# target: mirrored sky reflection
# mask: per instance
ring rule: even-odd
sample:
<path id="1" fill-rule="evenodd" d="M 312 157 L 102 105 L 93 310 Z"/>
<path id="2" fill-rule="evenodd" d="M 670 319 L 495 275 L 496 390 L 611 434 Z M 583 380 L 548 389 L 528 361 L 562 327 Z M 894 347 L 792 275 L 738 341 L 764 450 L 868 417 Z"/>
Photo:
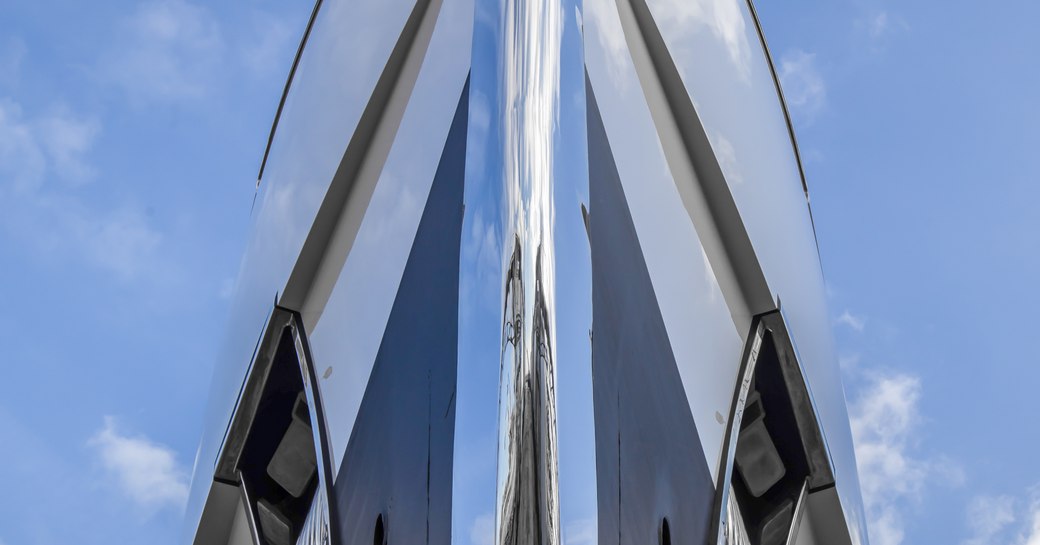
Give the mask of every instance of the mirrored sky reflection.
<path id="1" fill-rule="evenodd" d="M 246 5 L 182 0 L 0 2 L 0 268 L 5 379 L 0 382 L 0 434 L 6 443 L 0 475 L 13 498 L 0 509 L 0 543 L 7 545 L 179 543 L 184 490 L 200 434 L 212 372 L 224 336 L 233 283 L 248 239 L 257 168 L 286 73 L 314 2 L 257 0 Z M 809 181 L 837 344 L 858 439 L 872 455 L 858 458 L 875 477 L 863 480 L 874 545 L 942 543 L 1019 545 L 1036 540 L 1037 501 L 1034 427 L 1007 416 L 1032 414 L 1040 372 L 1021 343 L 1031 337 L 1040 265 L 1036 148 L 1040 148 L 1040 71 L 1035 71 L 1040 5 L 1033 1 L 929 3 L 798 0 L 756 3 L 796 121 Z M 488 277 L 463 286 L 472 340 L 500 338 L 503 221 L 473 203 L 505 201 L 501 183 L 467 192 L 466 255 L 487 262 Z M 755 45 L 727 2 L 653 1 L 664 16 L 663 33 L 687 24 L 696 30 L 673 45 L 710 38 L 718 44 L 717 69 L 738 73 Z M 455 526 L 457 543 L 488 543 L 494 531 L 495 435 L 475 433 L 456 454 L 474 500 Z M 567 79 L 582 66 L 579 28 L 611 25 L 607 1 L 561 2 L 559 139 L 584 119 L 583 91 Z M 564 315 L 584 305 L 583 273 L 556 279 L 558 383 L 582 384 L 566 361 L 583 361 L 564 344 L 589 317 Z M 503 149 L 496 74 L 474 72 L 486 82 L 471 97 L 470 149 Z M 618 102 L 640 91 L 637 80 L 625 78 L 624 34 L 590 31 L 587 53 L 601 80 L 618 76 Z M 594 467 L 567 453 L 593 441 L 567 419 L 591 400 L 557 399 L 560 475 L 594 481 Z M 698 252 L 671 272 L 656 266 L 651 225 L 637 226 L 654 282 L 697 284 L 690 289 L 710 301 L 710 267 Z M 459 413 L 461 427 L 496 430 L 498 367 L 473 365 L 475 413 Z M 595 510 L 560 484 L 562 538 L 569 543 L 595 542 Z M 473 57 L 478 65 L 497 57 L 499 14 L 480 1 Z M 723 132 L 713 143 L 731 178 L 753 186 L 737 138 Z M 580 188 L 556 184 L 556 225 L 571 221 L 570 204 L 586 199 Z M 336 37 L 344 49 L 382 43 L 373 24 Z M 556 149 L 556 179 L 584 180 L 585 166 Z M 611 133 L 616 153 L 641 147 L 651 128 Z M 677 356 L 701 337 L 737 336 L 704 325 L 682 338 L 671 335 Z M 618 169 L 645 174 L 645 181 L 666 174 L 664 160 L 642 164 L 619 159 Z M 555 235 L 559 258 L 588 250 L 559 227 Z M 469 362 L 499 362 L 500 347 L 492 341 L 471 351 Z M 502 162 L 474 151 L 471 173 L 501 172 Z M 681 305 L 663 299 L 662 314 L 683 313 Z M 161 494 L 140 493 L 150 474 Z M 244 336 L 255 342 L 256 323 L 243 323 Z M 634 216 L 647 204 L 630 194 Z M 565 139 L 584 147 L 583 132 Z M 344 143 L 338 131 L 324 143 Z M 683 211 L 657 211 L 665 220 Z"/>
<path id="2" fill-rule="evenodd" d="M 499 341 L 513 348 L 502 353 L 500 372 L 498 468 L 496 502 L 496 543 L 521 542 L 559 543 L 559 505 L 556 415 L 556 334 L 554 211 L 554 133 L 558 123 L 560 74 L 561 7 L 557 1 L 535 2 L 516 0 L 501 4 L 501 35 L 504 42 L 501 63 L 500 111 L 504 113 L 502 162 L 505 191 L 505 234 L 503 262 L 516 258 L 520 265 L 520 274 L 508 289 L 521 300 L 521 310 L 508 303 L 502 321 L 512 321 L 512 341 Z M 512 529 L 524 515 L 518 511 L 531 508 L 524 498 L 524 483 L 537 479 L 546 515 L 541 529 Z M 546 422 L 534 433 L 533 444 L 522 444 L 520 438 L 528 413 L 534 423 Z M 520 474 L 525 467 L 532 467 L 534 475 Z M 534 385 L 530 399 L 526 385 Z M 506 533 L 518 532 L 507 540 Z M 515 247 L 507 242 L 515 237 Z M 503 300 L 511 296 L 503 291 Z"/>
<path id="3" fill-rule="evenodd" d="M 546 430 L 555 452 L 544 462 L 559 475 L 558 498 L 551 499 L 560 513 L 552 531 L 566 543 L 594 543 L 596 512 L 589 341 L 591 282 L 588 245 L 580 210 L 588 195 L 584 124 L 584 89 L 579 2 L 477 2 L 471 80 L 471 106 L 461 283 L 459 388 L 457 398 L 456 457 L 453 511 L 453 543 L 495 543 L 512 459 L 507 431 L 516 401 L 511 399 L 513 362 L 502 351 L 504 282 L 516 240 L 522 250 L 523 312 L 521 374 L 538 373 L 555 389 L 570 392 L 544 407 L 555 414 L 556 430 Z M 551 341 L 549 367 L 532 368 L 543 364 L 532 354 L 536 304 L 546 307 Z M 502 362 L 502 369 L 489 367 L 488 362 Z M 545 299 L 536 299 L 536 285 Z"/>
<path id="4" fill-rule="evenodd" d="M 840 492 L 848 505 L 857 506 L 859 493 L 849 425 L 833 346 L 828 336 L 812 334 L 828 328 L 822 273 L 818 268 L 805 266 L 817 262 L 813 234 L 799 172 L 769 66 L 761 49 L 757 28 L 746 3 L 737 0 L 679 3 L 666 0 L 647 0 L 647 5 L 711 142 L 774 298 L 782 302 L 829 440 Z M 655 76 L 646 76 L 648 60 L 632 46 L 632 14 L 626 3 L 592 0 L 587 1 L 586 48 L 588 70 L 656 292 L 669 295 L 658 299 L 710 470 L 717 472 L 724 428 L 717 415 L 728 414 L 729 392 L 711 385 L 733 383 L 746 324 L 741 320 L 727 323 L 726 317 L 739 315 L 742 305 L 719 296 L 719 283 L 730 286 L 734 272 L 728 257 L 717 252 L 716 227 L 696 201 L 697 177 L 684 150 L 676 150 L 680 137 L 669 112 L 662 113 L 654 94 Z M 854 508 L 847 513 L 851 526 L 862 535 L 863 516 Z"/>

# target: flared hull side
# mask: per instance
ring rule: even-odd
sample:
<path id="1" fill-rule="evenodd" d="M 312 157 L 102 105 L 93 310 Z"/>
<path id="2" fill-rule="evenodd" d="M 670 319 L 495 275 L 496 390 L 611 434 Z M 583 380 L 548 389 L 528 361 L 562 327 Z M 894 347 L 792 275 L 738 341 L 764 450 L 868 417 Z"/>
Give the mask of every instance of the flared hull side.
<path id="1" fill-rule="evenodd" d="M 253 232 L 239 275 L 228 334 L 217 365 L 186 518 L 186 543 L 254 543 L 626 544 L 647 543 L 867 543 L 849 421 L 832 341 L 812 218 L 794 136 L 752 5 L 744 0 L 320 0 L 315 9 L 264 154 L 253 210 Z"/>

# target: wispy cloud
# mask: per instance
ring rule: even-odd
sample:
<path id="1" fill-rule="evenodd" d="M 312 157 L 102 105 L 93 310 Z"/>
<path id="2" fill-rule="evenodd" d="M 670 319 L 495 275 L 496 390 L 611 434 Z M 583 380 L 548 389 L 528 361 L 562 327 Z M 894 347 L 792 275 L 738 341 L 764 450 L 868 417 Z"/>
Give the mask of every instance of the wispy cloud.
<path id="1" fill-rule="evenodd" d="M 489 513 L 480 516 L 472 523 L 470 530 L 470 539 L 471 545 L 493 545 L 494 541 L 494 515 Z"/>
<path id="2" fill-rule="evenodd" d="M 880 10 L 869 14 L 860 19 L 856 23 L 857 26 L 865 30 L 867 34 L 871 39 L 876 41 L 884 38 L 897 32 L 909 30 L 909 24 L 900 16 L 885 10 Z"/>
<path id="3" fill-rule="evenodd" d="M 47 175 L 53 174 L 65 181 L 80 183 L 87 180 L 95 174 L 85 159 L 101 129 L 97 120 L 75 115 L 66 108 L 57 108 L 50 114 L 27 119 L 20 105 L 13 100 L 0 98 L 0 171 L 8 176 L 8 184 L 24 189 L 39 186 Z"/>
<path id="4" fill-rule="evenodd" d="M 116 51 L 102 60 L 101 71 L 136 100 L 174 101 L 201 98 L 207 94 L 214 74 L 221 64 L 224 46 L 218 22 L 205 7 L 182 0 L 155 0 L 141 4 L 124 22 L 121 39 Z"/>
<path id="5" fill-rule="evenodd" d="M 630 60 L 624 34 L 614 0 L 586 0 L 584 5 L 587 22 L 592 24 L 598 41 L 606 56 L 609 75 L 616 85 L 623 89 L 625 80 L 624 72 L 630 64 Z"/>
<path id="6" fill-rule="evenodd" d="M 934 480 L 956 484 L 964 479 L 960 469 L 944 459 L 915 456 L 915 444 L 912 440 L 921 420 L 918 409 L 921 392 L 921 381 L 916 377 L 905 374 L 876 374 L 870 377 L 863 392 L 850 407 L 850 416 L 871 541 L 875 545 L 900 545 L 904 539 L 904 513 L 908 506 L 920 501 L 922 492 Z"/>
<path id="7" fill-rule="evenodd" d="M 840 355 L 838 359 L 839 366 L 844 374 L 851 374 L 857 371 L 862 358 L 859 353 L 848 354 Z"/>
<path id="8" fill-rule="evenodd" d="M 491 103 L 487 95 L 475 86 L 471 91 L 469 118 L 470 125 L 467 144 L 474 151 L 467 159 L 468 175 L 480 177 L 486 176 L 487 160 L 488 154 L 487 149 L 490 138 L 491 114 Z"/>
<path id="9" fill-rule="evenodd" d="M 96 172 L 84 158 L 91 148 L 100 131 L 100 125 L 97 120 L 80 118 L 72 114 L 67 109 L 63 108 L 58 111 L 41 119 L 37 125 L 37 132 L 40 142 L 50 159 L 54 172 L 64 180 L 78 183 L 87 181 L 95 176 Z"/>
<path id="10" fill-rule="evenodd" d="M 139 506 L 147 509 L 170 508 L 183 509 L 188 493 L 188 472 L 177 462 L 174 452 L 166 446 L 156 443 L 144 436 L 132 436 L 124 434 L 117 429 L 114 418 L 105 416 L 103 427 L 89 440 L 89 445 L 95 449 L 102 465 L 116 480 L 122 492 Z"/>
<path id="11" fill-rule="evenodd" d="M 865 318 L 858 316 L 852 314 L 849 310 L 846 310 L 837 318 L 836 323 L 846 326 L 858 332 L 863 332 L 865 327 Z"/>
<path id="12" fill-rule="evenodd" d="M 296 35 L 297 26 L 296 22 L 264 12 L 254 12 L 252 16 L 252 31 L 239 48 L 244 65 L 255 75 L 263 76 L 274 75 L 285 77 L 287 73 L 300 36 Z"/>
<path id="13" fill-rule="evenodd" d="M 888 377 L 878 377 L 851 409 L 851 421 L 872 542 L 876 545 L 899 545 L 904 540 L 903 522 L 898 503 L 902 499 L 919 494 L 927 475 L 926 463 L 908 456 L 908 436 L 918 422 L 917 405 L 920 393 L 920 381 L 904 374 Z"/>
<path id="14" fill-rule="evenodd" d="M 234 294 L 235 284 L 235 279 L 230 277 L 222 280 L 219 286 L 218 293 L 218 298 L 225 301 L 230 300 Z"/>
<path id="15" fill-rule="evenodd" d="M 592 545 L 597 543 L 598 532 L 596 519 L 580 519 L 572 522 L 563 528 L 563 545 Z"/>
<path id="16" fill-rule="evenodd" d="M 140 207 L 128 206 L 99 214 L 84 207 L 66 216 L 66 224 L 79 243 L 80 248 L 95 266 L 114 272 L 124 279 L 135 278 L 146 272 L 154 272 L 158 267 L 156 260 L 162 235 L 151 227 L 144 211 Z"/>
<path id="17" fill-rule="evenodd" d="M 734 185 L 743 185 L 744 179 L 741 167 L 741 163 L 738 159 L 736 149 L 731 142 L 719 133 L 714 133 L 711 138 L 712 143 L 720 164 L 726 176 L 727 181 Z"/>
<path id="18" fill-rule="evenodd" d="M 77 257 L 100 269 L 114 273 L 122 279 L 130 279 L 144 272 L 154 272 L 162 268 L 157 266 L 158 247 L 163 236 L 152 228 L 143 209 L 126 203 L 110 207 L 98 207 L 80 197 L 74 188 L 97 174 L 87 158 L 100 129 L 98 121 L 78 116 L 63 108 L 39 117 L 26 116 L 17 102 L 0 98 L 0 202 L 0 226 L 37 252 L 62 258 Z"/>
<path id="19" fill-rule="evenodd" d="M 1015 521 L 1014 499 L 1009 496 L 1004 495 L 1000 496 L 976 496 L 969 504 L 967 511 L 967 523 L 973 535 L 968 539 L 963 541 L 961 545 L 990 545 L 996 542 L 999 535 L 1010 525 Z"/>
<path id="20" fill-rule="evenodd" d="M 881 36 L 890 30 L 891 24 L 888 12 L 882 11 L 868 20 L 868 28 L 871 36 L 876 38 Z"/>
<path id="21" fill-rule="evenodd" d="M 689 37 L 696 32 L 708 32 L 724 49 L 734 70 L 745 81 L 750 81 L 752 50 L 748 37 L 747 27 L 739 0 L 664 0 L 654 5 L 654 14 L 662 26 L 662 31 L 673 49 L 690 47 Z M 616 84 L 624 88 L 624 71 L 628 69 L 631 62 L 617 6 L 613 0 L 585 0 L 585 16 L 595 27 L 598 40 L 605 54 L 610 75 Z"/>
<path id="22" fill-rule="evenodd" d="M 0 171 L 8 186 L 24 190 L 37 186 L 46 173 L 47 158 L 41 145 L 33 123 L 24 121 L 20 105 L 8 99 L 0 99 Z"/>
<path id="23" fill-rule="evenodd" d="M 746 24 L 740 3 L 736 0 L 668 0 L 658 3 L 657 19 L 661 22 L 664 32 L 675 38 L 686 36 L 698 29 L 708 29 L 724 45 L 733 66 L 745 81 L 750 81 L 751 48 L 747 36 Z"/>
<path id="24" fill-rule="evenodd" d="M 1040 545 L 1040 488 L 1035 486 L 1026 491 L 1023 498 L 1006 495 L 990 495 L 980 494 L 971 499 L 966 508 L 965 519 L 969 537 L 961 541 L 961 545 L 988 545 L 995 544 L 1018 545 Z"/>
<path id="25" fill-rule="evenodd" d="M 21 68 L 27 53 L 27 48 L 24 41 L 17 37 L 10 37 L 0 43 L 0 85 L 5 86 L 11 86 L 16 84 L 20 78 Z"/>
<path id="26" fill-rule="evenodd" d="M 779 73 L 786 102 L 797 120 L 807 124 L 812 122 L 824 107 L 826 103 L 826 85 L 816 66 L 816 55 L 796 49 L 787 52 L 781 57 Z"/>
<path id="27" fill-rule="evenodd" d="M 1035 500 L 1031 503 L 1026 520 L 1026 525 L 1019 537 L 1019 543 L 1022 545 L 1040 545 L 1040 500 Z"/>

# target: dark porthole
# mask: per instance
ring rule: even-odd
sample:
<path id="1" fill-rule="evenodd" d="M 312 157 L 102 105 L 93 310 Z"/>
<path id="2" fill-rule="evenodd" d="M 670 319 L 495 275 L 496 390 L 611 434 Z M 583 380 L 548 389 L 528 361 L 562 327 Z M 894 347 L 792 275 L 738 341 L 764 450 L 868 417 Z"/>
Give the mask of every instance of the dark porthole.
<path id="1" fill-rule="evenodd" d="M 669 525 L 667 518 L 662 519 L 660 534 L 660 545 L 671 545 L 671 541 Z"/>
<path id="2" fill-rule="evenodd" d="M 375 526 L 374 533 L 373 545 L 386 545 L 387 543 L 386 534 L 383 517 L 382 515 L 379 515 L 376 520 Z"/>

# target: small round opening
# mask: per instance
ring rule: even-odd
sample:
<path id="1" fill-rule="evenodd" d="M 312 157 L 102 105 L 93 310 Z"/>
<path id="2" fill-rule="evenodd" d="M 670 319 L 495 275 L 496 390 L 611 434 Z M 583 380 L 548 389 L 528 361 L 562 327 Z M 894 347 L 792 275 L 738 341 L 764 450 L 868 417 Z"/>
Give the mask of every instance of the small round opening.
<path id="1" fill-rule="evenodd" d="M 386 534 L 384 524 L 383 515 L 378 515 L 375 525 L 374 534 L 373 545 L 386 545 L 387 541 L 386 538 Z"/>
<path id="2" fill-rule="evenodd" d="M 669 525 L 667 518 L 662 519 L 660 534 L 660 545 L 671 545 L 671 541 Z"/>

